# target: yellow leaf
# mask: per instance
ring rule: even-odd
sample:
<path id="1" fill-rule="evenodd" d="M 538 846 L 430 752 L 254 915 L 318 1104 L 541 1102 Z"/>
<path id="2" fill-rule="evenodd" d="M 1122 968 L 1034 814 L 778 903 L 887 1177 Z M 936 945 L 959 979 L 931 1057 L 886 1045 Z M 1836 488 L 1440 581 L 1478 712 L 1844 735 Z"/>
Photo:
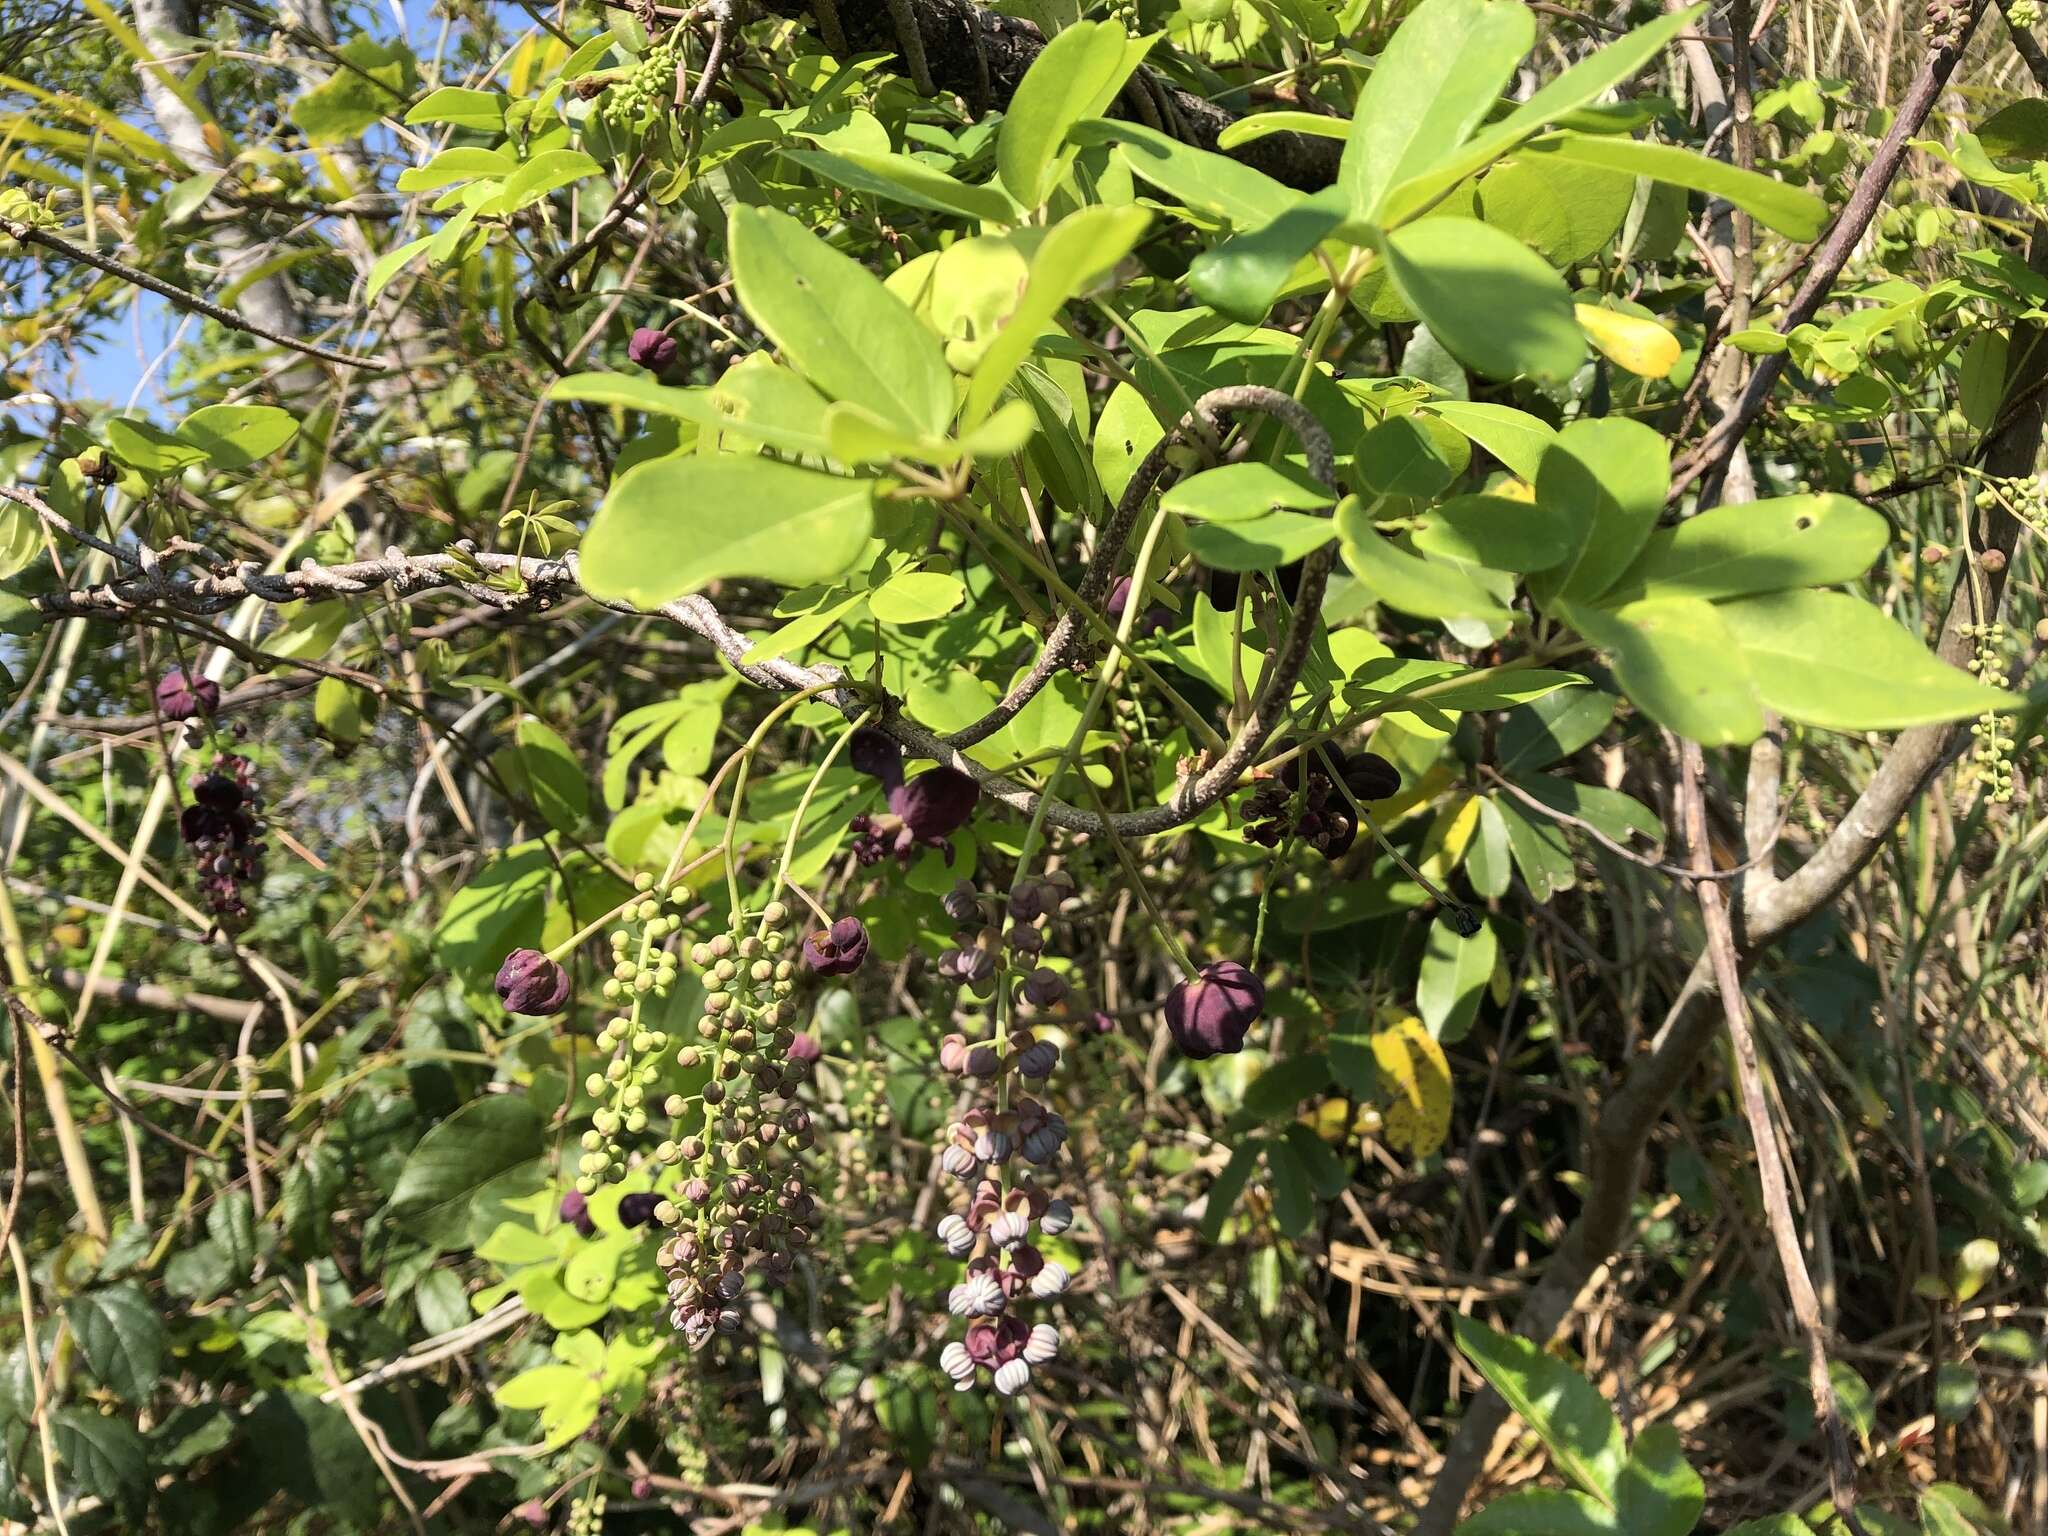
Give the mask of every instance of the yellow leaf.
<path id="1" fill-rule="evenodd" d="M 1370 1042 L 1377 1066 L 1388 1089 L 1389 1102 L 1384 1110 L 1383 1138 L 1388 1145 L 1415 1158 L 1427 1157 L 1442 1146 L 1450 1125 L 1451 1087 L 1448 1063 L 1440 1047 L 1417 1017 L 1408 1014 L 1393 1026 L 1375 1033 Z"/>
<path id="2" fill-rule="evenodd" d="M 1299 1117 L 1299 1121 L 1323 1141 L 1335 1143 L 1343 1139 L 1351 1119 L 1351 1105 L 1344 1098 L 1331 1098 L 1323 1101 Z"/>
<path id="3" fill-rule="evenodd" d="M 1574 305 L 1577 321 L 1597 349 L 1618 366 L 1645 379 L 1664 379 L 1679 361 L 1681 350 L 1678 338 L 1654 320 L 1587 304 Z"/>
<path id="4" fill-rule="evenodd" d="M 1443 884 L 1461 864 L 1478 827 L 1480 812 L 1479 797 L 1469 795 L 1448 803 L 1439 810 L 1424 838 L 1419 869 L 1430 880 Z"/>

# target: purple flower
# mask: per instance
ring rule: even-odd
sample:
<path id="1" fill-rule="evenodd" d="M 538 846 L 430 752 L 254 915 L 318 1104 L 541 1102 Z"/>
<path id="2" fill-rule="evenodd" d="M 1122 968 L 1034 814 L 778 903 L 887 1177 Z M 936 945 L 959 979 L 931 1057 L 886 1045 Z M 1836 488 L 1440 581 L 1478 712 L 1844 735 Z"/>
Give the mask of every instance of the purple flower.
<path id="1" fill-rule="evenodd" d="M 571 1225 L 585 1238 L 595 1235 L 595 1224 L 589 1213 L 587 1199 L 580 1191 L 571 1190 L 562 1200 L 559 1213 L 562 1220 Z"/>
<path id="2" fill-rule="evenodd" d="M 618 1215 L 622 1226 L 630 1229 L 647 1225 L 654 1217 L 655 1212 L 660 1203 L 660 1196 L 651 1192 L 634 1192 L 622 1196 L 617 1207 Z"/>
<path id="3" fill-rule="evenodd" d="M 821 1054 L 820 1044 L 812 1035 L 800 1032 L 793 1037 L 785 1053 L 785 1058 L 791 1062 L 812 1063 L 818 1060 Z"/>
<path id="4" fill-rule="evenodd" d="M 896 742 L 881 731 L 871 727 L 862 727 L 854 732 L 848 747 L 848 760 L 856 770 L 882 781 L 885 787 L 892 792 L 902 785 L 903 777 L 901 749 Z"/>
<path id="5" fill-rule="evenodd" d="M 1050 1008 L 1061 1002 L 1067 995 L 1068 987 L 1064 978 L 1057 972 L 1048 967 L 1040 966 L 1023 983 L 1021 990 L 1024 1000 L 1036 1008 Z"/>
<path id="6" fill-rule="evenodd" d="M 647 327 L 640 327 L 635 329 L 629 341 L 628 358 L 634 364 L 659 372 L 671 365 L 677 356 L 679 344 L 675 338 L 658 329 Z"/>
<path id="7" fill-rule="evenodd" d="M 522 948 L 508 955 L 497 974 L 495 985 L 497 994 L 509 1012 L 525 1016 L 544 1017 L 561 1012 L 571 995 L 571 979 L 564 968 L 537 950 Z"/>
<path id="8" fill-rule="evenodd" d="M 970 821 L 980 796 L 979 786 L 966 775 L 947 766 L 931 768 L 889 793 L 889 806 L 916 842 L 936 846 Z"/>
<path id="9" fill-rule="evenodd" d="M 164 719 L 175 722 L 186 721 L 201 713 L 211 716 L 218 708 L 221 696 L 220 685 L 215 681 L 206 677 L 190 678 L 182 667 L 175 667 L 166 673 L 155 689 L 155 699 L 158 710 Z"/>
<path id="10" fill-rule="evenodd" d="M 802 943 L 802 958 L 807 968 L 822 976 L 839 977 L 852 974 L 860 969 L 869 952 L 869 938 L 864 925 L 854 916 L 838 918 L 829 929 L 811 933 Z"/>
<path id="11" fill-rule="evenodd" d="M 974 886 L 962 879 L 942 899 L 942 906 L 950 919 L 963 925 L 972 922 L 979 914 L 979 901 Z"/>
<path id="12" fill-rule="evenodd" d="M 1258 977 L 1239 962 L 1224 959 L 1202 967 L 1197 981 L 1177 983 L 1163 1006 L 1167 1024 L 1176 1046 L 1190 1059 L 1201 1060 L 1242 1050 L 1248 1030 L 1261 1014 L 1266 992 Z"/>
<path id="13" fill-rule="evenodd" d="M 1162 605 L 1154 604 L 1143 611 L 1133 623 L 1133 637 L 1142 638 L 1171 627 L 1174 619 L 1172 611 Z M 1120 621 L 1134 585 L 1131 578 L 1125 575 L 1116 582 L 1105 605 L 1106 614 L 1112 622 Z"/>

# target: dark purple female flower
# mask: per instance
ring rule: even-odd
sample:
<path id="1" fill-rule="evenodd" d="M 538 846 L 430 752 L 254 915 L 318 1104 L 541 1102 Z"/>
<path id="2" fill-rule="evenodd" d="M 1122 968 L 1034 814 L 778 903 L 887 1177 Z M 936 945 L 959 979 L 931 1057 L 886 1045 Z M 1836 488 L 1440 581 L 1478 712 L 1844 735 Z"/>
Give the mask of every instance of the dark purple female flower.
<path id="1" fill-rule="evenodd" d="M 806 967 L 821 976 L 838 977 L 852 974 L 860 969 L 869 952 L 869 938 L 864 925 L 855 917 L 848 916 L 837 919 L 828 930 L 814 932 L 805 938 L 802 945 L 802 957 Z"/>
<path id="2" fill-rule="evenodd" d="M 1181 981 L 1171 990 L 1164 1006 L 1166 1022 L 1176 1046 L 1190 1059 L 1200 1060 L 1241 1051 L 1249 1028 L 1261 1016 L 1266 990 L 1257 975 L 1235 960 L 1222 960 L 1203 966 L 1196 981 Z"/>
<path id="3" fill-rule="evenodd" d="M 589 1213 L 587 1198 L 579 1191 L 572 1190 L 564 1196 L 560 1206 L 561 1219 L 574 1227 L 585 1238 L 595 1235 L 595 1224 Z"/>
<path id="4" fill-rule="evenodd" d="M 571 979 L 564 968 L 536 949 L 519 949 L 508 955 L 497 974 L 495 985 L 497 994 L 509 1012 L 532 1017 L 546 1017 L 561 1012 L 572 993 Z"/>
<path id="5" fill-rule="evenodd" d="M 889 794 L 890 808 L 918 843 L 936 846 L 971 819 L 979 798 L 979 787 L 973 779 L 949 766 L 932 767 Z"/>
<path id="6" fill-rule="evenodd" d="M 881 731 L 870 727 L 862 727 L 854 732 L 848 745 L 848 760 L 856 770 L 881 780 L 886 788 L 892 792 L 902 785 L 903 777 L 901 749 L 896 742 Z"/>
<path id="7" fill-rule="evenodd" d="M 1142 638 L 1171 627 L 1174 621 L 1173 611 L 1161 604 L 1154 604 L 1143 611 L 1133 623 L 1133 637 Z M 1105 606 L 1105 612 L 1112 623 L 1120 621 L 1130 597 L 1133 585 L 1132 578 L 1125 576 L 1115 582 Z"/>
<path id="8" fill-rule="evenodd" d="M 630 362 L 657 372 L 664 370 L 675 361 L 679 348 L 678 340 L 663 331 L 648 327 L 638 327 L 629 340 L 628 355 Z"/>
<path id="9" fill-rule="evenodd" d="M 155 689 L 155 700 L 159 712 L 167 721 L 182 722 L 202 713 L 211 716 L 218 709 L 221 693 L 218 682 L 205 677 L 191 678 L 182 667 L 174 667 L 166 673 Z"/>
<path id="10" fill-rule="evenodd" d="M 633 1192 L 621 1197 L 617 1209 L 621 1225 L 629 1229 L 643 1226 L 652 1220 L 660 1202 L 660 1196 L 651 1192 Z"/>

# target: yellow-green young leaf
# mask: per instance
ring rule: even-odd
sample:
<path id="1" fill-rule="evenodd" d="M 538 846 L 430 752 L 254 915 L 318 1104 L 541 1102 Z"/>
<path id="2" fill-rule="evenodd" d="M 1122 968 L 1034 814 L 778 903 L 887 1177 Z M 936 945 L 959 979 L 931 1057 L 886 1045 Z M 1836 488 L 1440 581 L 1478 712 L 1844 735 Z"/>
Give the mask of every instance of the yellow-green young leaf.
<path id="1" fill-rule="evenodd" d="M 1561 431 L 1542 459 L 1535 482 L 1536 500 L 1542 508 L 1581 530 L 1572 556 L 1531 583 L 1531 592 L 1541 604 L 1558 598 L 1593 599 L 1610 587 L 1634 561 L 1652 533 L 1669 485 L 1669 444 L 1662 436 L 1643 424 L 1618 416 L 1575 421 Z"/>
<path id="2" fill-rule="evenodd" d="M 1447 350 L 1475 372 L 1498 380 L 1525 376 L 1560 382 L 1575 371 L 1585 355 L 1586 340 L 1575 319 L 1571 297 L 1560 276 L 1540 257 L 1515 238 L 1476 220 L 1460 216 L 1420 220 L 1386 236 L 1384 257 L 1397 292 Z"/>
<path id="3" fill-rule="evenodd" d="M 44 545 L 40 519 L 25 506 L 10 500 L 0 500 L 0 581 L 14 576 L 27 567 L 42 552 Z"/>
<path id="4" fill-rule="evenodd" d="M 1533 483 L 1544 453 L 1556 438 L 1556 430 L 1537 417 L 1510 407 L 1489 403 L 1445 399 L 1428 402 L 1424 409 L 1454 426 L 1524 481 Z"/>
<path id="5" fill-rule="evenodd" d="M 425 164 L 409 168 L 399 174 L 395 185 L 403 192 L 429 191 L 481 176 L 508 176 L 521 169 L 517 158 L 509 151 L 470 146 L 458 146 L 443 151 Z"/>
<path id="6" fill-rule="evenodd" d="M 1424 0 L 1405 19 L 1378 58 L 1360 96 L 1338 174 L 1353 217 L 1377 221 L 1386 190 L 1424 172 L 1457 150 L 1491 109 L 1535 38 L 1535 20 L 1526 7 L 1511 0 Z"/>
<path id="7" fill-rule="evenodd" d="M 440 123 L 486 132 L 499 132 L 504 128 L 506 97 L 500 93 L 453 86 L 443 86 L 431 92 L 406 113 L 404 120 L 407 124 Z"/>
<path id="8" fill-rule="evenodd" d="M 1206 470 L 1175 483 L 1161 499 L 1161 508 L 1174 514 L 1217 522 L 1243 523 L 1282 509 L 1305 511 L 1331 506 L 1334 497 L 1303 469 L 1248 461 Z"/>
<path id="9" fill-rule="evenodd" d="M 1634 565 L 1601 599 L 1602 606 L 1612 607 L 1644 597 L 1689 596 L 1719 600 L 1799 587 L 1827 586 L 1855 579 L 1867 571 L 1886 546 L 1891 532 L 1884 516 L 1844 495 L 1818 492 L 1715 508 L 1672 528 L 1654 531 Z"/>
<path id="10" fill-rule="evenodd" d="M 1641 600 L 1612 611 L 1557 601 L 1552 610 L 1607 653 L 1625 693 L 1654 719 L 1676 733 L 1706 745 L 1744 744 L 1757 738 L 1764 725 L 1757 684 L 1717 607 L 1694 596 Z"/>
<path id="11" fill-rule="evenodd" d="M 946 462 L 955 457 L 950 443 L 942 436 L 911 432 L 852 401 L 840 401 L 829 406 L 823 416 L 830 457 L 850 466 L 884 463 L 900 458 L 926 462 Z"/>
<path id="12" fill-rule="evenodd" d="M 855 402 L 906 430 L 922 434 L 943 434 L 953 412 L 953 380 L 938 338 L 863 265 L 829 247 L 792 217 L 773 209 L 736 206 L 729 216 L 730 256 L 736 290 L 744 308 L 781 351 L 785 361 L 831 399 Z"/>
<path id="13" fill-rule="evenodd" d="M 1469 937 L 1460 936 L 1441 915 L 1432 922 L 1417 981 L 1416 1005 L 1430 1034 L 1442 1041 L 1456 1044 L 1470 1028 L 1493 972 L 1498 953 L 1497 940 L 1489 923 L 1482 917 L 1478 930 Z M 1476 798 L 1466 801 L 1470 825 L 1458 854 L 1468 851 L 1477 832 L 1483 803 Z"/>
<path id="14" fill-rule="evenodd" d="M 1321 138 L 1344 139 L 1349 136 L 1350 126 L 1347 120 L 1318 113 L 1284 109 L 1258 113 L 1240 118 L 1223 129 L 1217 140 L 1219 150 L 1229 151 L 1279 132 L 1293 132 Z"/>
<path id="15" fill-rule="evenodd" d="M 1403 612 L 1431 618 L 1472 618 L 1493 621 L 1506 621 L 1511 615 L 1461 567 L 1423 559 L 1403 549 L 1375 529 L 1366 507 L 1354 497 L 1342 502 L 1335 517 L 1346 564 L 1381 604 Z"/>
<path id="16" fill-rule="evenodd" d="M 1527 151 L 1580 165 L 1611 170 L 1685 187 L 1732 203 L 1778 233 L 1803 242 L 1817 238 L 1827 218 L 1827 204 L 1814 193 L 1679 147 L 1625 138 L 1561 133 L 1530 142 Z"/>
<path id="17" fill-rule="evenodd" d="M 413 57 L 401 43 L 384 44 L 365 36 L 341 45 L 334 74 L 293 103 L 289 116 L 312 144 L 338 143 L 358 134 L 402 106 L 413 75 Z"/>
<path id="18" fill-rule="evenodd" d="M 1083 119 L 1098 118 L 1116 97 L 1149 50 L 1157 35 L 1133 41 L 1117 21 L 1081 21 L 1059 32 L 1031 64 L 1003 116 L 997 140 L 997 176 L 1015 201 L 1027 210 L 1039 208 L 1064 179 L 1077 150 L 1066 142 L 1070 130 Z"/>
<path id="19" fill-rule="evenodd" d="M 1459 1344 L 1489 1382 L 1545 1444 L 1561 1472 L 1585 1492 L 1612 1509 L 1626 1458 L 1622 1430 L 1609 1406 L 1594 1387 L 1568 1365 L 1524 1338 L 1506 1336 L 1469 1317 L 1454 1316 L 1452 1320 Z"/>
<path id="20" fill-rule="evenodd" d="M 1069 215 L 1047 233 L 1032 259 L 1024 296 L 974 369 L 961 415 L 962 430 L 972 431 L 989 415 L 1001 394 L 1062 307 L 1073 296 L 1124 258 L 1147 228 L 1152 217 L 1147 209 L 1096 205 Z"/>
<path id="21" fill-rule="evenodd" d="M 1634 197 L 1636 178 L 1615 171 L 1520 157 L 1494 167 L 1478 185 L 1480 205 L 1485 222 L 1526 242 L 1556 268 L 1570 267 L 1599 251 L 1621 228 Z"/>
<path id="22" fill-rule="evenodd" d="M 268 655 L 279 658 L 313 660 L 324 656 L 339 638 L 350 617 L 347 603 L 343 601 L 299 602 L 282 605 L 276 611 L 281 621 L 276 629 L 263 641 L 262 648 Z"/>
<path id="23" fill-rule="evenodd" d="M 299 431 L 299 423 L 287 411 L 273 406 L 220 404 L 204 407 L 185 418 L 176 431 L 179 439 L 202 451 L 216 468 L 240 469 L 285 447 Z"/>
<path id="24" fill-rule="evenodd" d="M 601 1398 L 599 1379 L 591 1372 L 569 1365 L 547 1364 L 524 1371 L 501 1384 L 493 1394 L 499 1406 L 509 1409 L 540 1411 L 548 1448 L 555 1449 L 578 1437 L 595 1420 Z"/>
<path id="25" fill-rule="evenodd" d="M 1143 124 L 1096 118 L 1077 125 L 1069 136 L 1080 144 L 1113 143 L 1132 172 L 1195 211 L 1243 229 L 1263 226 L 1303 199 L 1303 194 L 1250 167 L 1222 155 L 1191 146 Z"/>
<path id="26" fill-rule="evenodd" d="M 1341 189 L 1330 188 L 1293 206 L 1265 225 L 1250 229 L 1197 255 L 1189 266 L 1186 280 L 1193 295 L 1230 317 L 1251 324 L 1259 324 L 1298 271 L 1305 270 L 1312 252 L 1342 224 L 1346 213 Z"/>
<path id="27" fill-rule="evenodd" d="M 532 205 L 560 188 L 602 172 L 602 165 L 581 150 L 561 148 L 543 151 L 506 179 L 496 195 L 477 206 L 477 215 L 484 217 L 503 217 Z"/>
<path id="28" fill-rule="evenodd" d="M 580 580 L 593 595 L 651 610 L 724 577 L 752 576 L 794 587 L 841 574 L 867 544 L 872 524 L 873 481 L 849 479 L 761 458 L 720 455 L 657 459 L 637 464 L 614 483 L 580 547 Z"/>
<path id="29" fill-rule="evenodd" d="M 836 147 L 832 149 L 783 149 L 778 152 L 818 175 L 826 184 L 865 192 L 908 205 L 992 223 L 1005 224 L 1017 221 L 1017 209 L 1000 187 L 966 184 L 926 163 L 899 153 Z"/>
<path id="30" fill-rule="evenodd" d="M 1794 720 L 1839 731 L 1897 729 L 2018 708 L 2019 701 L 2008 691 L 1983 684 L 1930 654 L 1919 641 L 1873 605 L 1843 593 L 1797 590 L 1738 599 L 1718 606 L 1750 666 L 1764 704 Z"/>
<path id="31" fill-rule="evenodd" d="M 754 352 L 726 370 L 709 389 L 709 398 L 731 432 L 782 451 L 822 458 L 829 456 L 829 402 L 792 370 L 778 364 L 764 352 Z"/>
<path id="32" fill-rule="evenodd" d="M 905 571 L 894 576 L 870 593 L 868 599 L 870 611 L 878 622 L 895 625 L 929 622 L 953 611 L 965 600 L 966 590 L 959 578 L 943 572 Z"/>
<path id="33" fill-rule="evenodd" d="M 1357 470 L 1366 488 L 1380 495 L 1428 498 L 1438 494 L 1469 467 L 1471 455 L 1470 441 L 1452 426 L 1425 414 L 1390 416 L 1365 433 L 1356 455 Z"/>
<path id="34" fill-rule="evenodd" d="M 428 235 L 405 243 L 385 253 L 372 266 L 366 284 L 366 298 L 373 301 L 410 261 L 433 242 L 436 236 Z"/>
<path id="35" fill-rule="evenodd" d="M 121 463 L 154 479 L 205 461 L 206 451 L 150 423 L 137 418 L 115 417 L 108 420 L 104 428 L 108 447 Z"/>

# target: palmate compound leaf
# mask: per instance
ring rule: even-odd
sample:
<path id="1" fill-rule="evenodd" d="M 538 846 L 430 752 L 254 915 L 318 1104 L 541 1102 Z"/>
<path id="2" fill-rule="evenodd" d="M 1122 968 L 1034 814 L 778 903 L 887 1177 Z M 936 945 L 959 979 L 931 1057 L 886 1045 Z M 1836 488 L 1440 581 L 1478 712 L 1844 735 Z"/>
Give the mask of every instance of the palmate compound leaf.
<path id="1" fill-rule="evenodd" d="M 843 478 L 762 458 L 696 455 L 652 460 L 632 467 L 613 485 L 581 545 L 579 575 L 583 586 L 595 596 L 651 610 L 724 577 L 752 576 L 796 587 L 842 574 L 866 545 L 872 526 L 873 481 Z"/>

